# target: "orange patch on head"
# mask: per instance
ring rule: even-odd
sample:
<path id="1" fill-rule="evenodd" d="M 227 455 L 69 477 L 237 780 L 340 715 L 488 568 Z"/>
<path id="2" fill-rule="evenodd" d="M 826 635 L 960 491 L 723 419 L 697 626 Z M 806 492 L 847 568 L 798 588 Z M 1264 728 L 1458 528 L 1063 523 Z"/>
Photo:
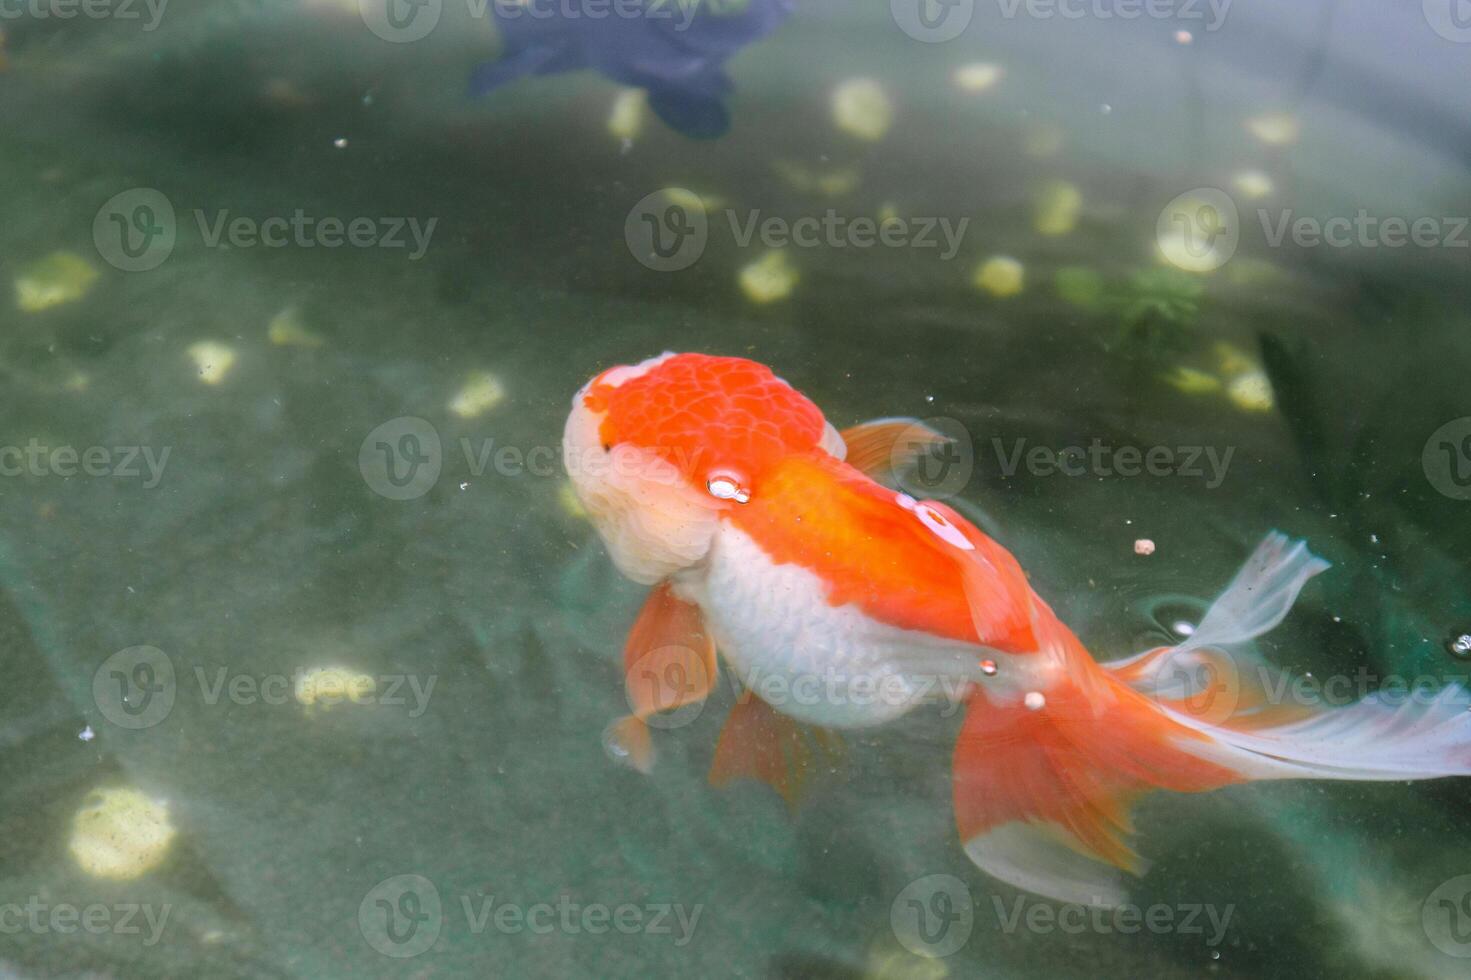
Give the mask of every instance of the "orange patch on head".
<path id="1" fill-rule="evenodd" d="M 821 443 L 825 423 L 819 408 L 764 366 L 746 359 L 682 353 L 656 364 L 646 372 L 616 384 L 605 383 L 606 371 L 590 384 L 583 400 L 588 409 L 604 414 L 598 434 L 605 445 L 629 444 L 649 449 L 691 476 L 722 466 L 738 467 L 746 478 L 756 479 L 789 454 L 811 451 Z"/>

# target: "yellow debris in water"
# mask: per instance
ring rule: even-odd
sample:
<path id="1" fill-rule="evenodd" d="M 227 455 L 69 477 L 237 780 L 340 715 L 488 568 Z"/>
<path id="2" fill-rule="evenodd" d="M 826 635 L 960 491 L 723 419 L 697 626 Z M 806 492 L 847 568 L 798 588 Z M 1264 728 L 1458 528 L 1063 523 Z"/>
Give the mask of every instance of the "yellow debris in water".
<path id="1" fill-rule="evenodd" d="M 1221 208 L 1231 202 L 1222 192 L 1206 188 L 1182 194 L 1169 202 L 1158 220 L 1156 228 L 1156 254 L 1160 260 L 1186 272 L 1202 274 L 1214 272 L 1229 261 L 1234 254 L 1239 237 L 1239 216 Z"/>
<path id="2" fill-rule="evenodd" d="M 499 405 L 504 399 L 507 393 L 503 382 L 495 375 L 487 371 L 478 371 L 471 374 L 461 389 L 456 393 L 447 406 L 449 411 L 460 418 L 469 419 L 477 417 Z"/>
<path id="3" fill-rule="evenodd" d="M 851 192 L 858 187 L 861 181 L 861 173 L 855 168 L 844 168 L 817 175 L 816 186 L 819 191 L 828 196 L 841 196 Z"/>
<path id="4" fill-rule="evenodd" d="M 1275 185 L 1271 178 L 1263 172 L 1258 170 L 1247 170 L 1235 174 L 1232 179 L 1232 185 L 1241 195 L 1249 199 L 1256 200 L 1270 196 L 1275 191 Z"/>
<path id="5" fill-rule="evenodd" d="M 309 708 L 320 706 L 324 710 L 341 703 L 349 701 L 356 704 L 366 703 L 376 691 L 376 681 L 374 677 L 341 666 L 331 666 L 308 669 L 296 677 L 294 695 L 297 702 Z"/>
<path id="6" fill-rule="evenodd" d="M 1083 200 L 1081 191 L 1077 186 L 1065 181 L 1053 181 L 1044 185 L 1038 192 L 1034 201 L 1034 226 L 1038 233 L 1049 236 L 1061 236 L 1072 232 L 1076 226 Z"/>
<path id="7" fill-rule="evenodd" d="M 158 866 L 167 853 L 176 831 L 170 822 L 166 803 L 153 800 L 136 790 L 128 788 L 99 789 L 90 794 L 74 818 L 69 848 L 71 855 L 84 872 L 95 877 L 116 880 L 127 880 L 139 877 Z"/>
<path id="8" fill-rule="evenodd" d="M 880 206 L 876 213 L 876 217 L 880 224 L 885 224 L 891 222 L 898 222 L 901 218 L 901 214 L 897 206 L 891 202 L 886 202 Z"/>
<path id="9" fill-rule="evenodd" d="M 1063 147 L 1065 140 L 1065 132 L 1060 126 L 1050 123 L 1043 123 L 1029 127 L 1024 136 L 1023 144 L 1024 152 L 1029 156 L 1040 159 L 1055 156 Z"/>
<path id="10" fill-rule="evenodd" d="M 646 94 L 644 90 L 636 88 L 628 88 L 619 92 L 613 102 L 607 122 L 607 127 L 610 134 L 621 140 L 634 140 L 642 129 L 645 116 Z"/>
<path id="11" fill-rule="evenodd" d="M 861 182 L 861 172 L 855 167 L 840 168 L 825 172 L 815 171 L 803 164 L 779 159 L 771 165 L 781 179 L 795 190 L 806 192 L 816 191 L 828 196 L 842 196 L 857 188 Z"/>
<path id="12" fill-rule="evenodd" d="M 325 342 L 321 337 L 307 328 L 298 309 L 294 306 L 289 306 L 274 316 L 268 326 L 268 340 L 274 345 L 279 346 L 315 349 L 322 347 Z"/>
<path id="13" fill-rule="evenodd" d="M 1023 291 L 1025 270 L 1021 262 L 1009 256 L 994 256 L 982 263 L 976 271 L 973 281 L 977 287 L 999 298 L 1008 298 Z"/>
<path id="14" fill-rule="evenodd" d="M 868 951 L 864 980 L 944 980 L 951 974 L 943 959 L 918 955 L 903 948 L 892 940 L 876 942 Z"/>
<path id="15" fill-rule="evenodd" d="M 779 250 L 773 250 L 743 268 L 739 274 L 739 283 L 747 298 L 756 303 L 763 304 L 784 299 L 790 295 L 801 277 L 789 263 L 785 253 Z"/>
<path id="16" fill-rule="evenodd" d="M 1301 129 L 1300 121 L 1295 117 L 1285 112 L 1270 112 L 1253 117 L 1245 122 L 1248 129 L 1258 140 L 1270 145 L 1289 145 L 1298 141 Z"/>
<path id="17" fill-rule="evenodd" d="M 993 87 L 1000 81 L 1004 74 L 1002 66 L 991 63 L 977 62 L 960 66 L 954 70 L 951 77 L 952 83 L 960 91 L 972 93 L 983 92 Z"/>
<path id="18" fill-rule="evenodd" d="M 559 486 L 557 497 L 559 505 L 566 514 L 574 518 L 582 519 L 587 517 L 587 513 L 581 501 L 577 495 L 570 481 L 565 481 Z"/>
<path id="19" fill-rule="evenodd" d="M 834 121 L 839 129 L 863 140 L 875 141 L 883 137 L 892 123 L 893 107 L 882 86 L 875 80 L 864 78 L 846 80 L 835 88 L 832 98 L 832 109 Z"/>
<path id="20" fill-rule="evenodd" d="M 89 292 L 98 276 L 97 270 L 87 260 L 72 252 L 58 251 L 20 268 L 15 283 L 16 302 L 23 312 L 35 313 L 81 299 Z"/>
<path id="21" fill-rule="evenodd" d="M 233 348 L 215 341 L 202 341 L 189 346 L 187 353 L 195 365 L 202 382 L 209 385 L 216 385 L 222 382 L 234 364 L 238 355 Z"/>
<path id="22" fill-rule="evenodd" d="M 1216 356 L 1219 371 L 1226 375 L 1234 375 L 1257 370 L 1259 365 L 1246 353 L 1236 346 L 1225 341 L 1219 341 L 1214 345 L 1213 350 Z"/>
<path id="23" fill-rule="evenodd" d="M 76 371 L 70 375 L 63 384 L 63 389 L 69 392 L 78 393 L 86 391 L 90 385 L 91 379 L 89 375 L 84 372 Z"/>
<path id="24" fill-rule="evenodd" d="M 1167 383 L 1186 394 L 1205 394 L 1222 391 L 1223 382 L 1218 376 L 1199 369 L 1182 365 L 1176 367 L 1162 379 Z"/>
<path id="25" fill-rule="evenodd" d="M 1271 411 L 1275 404 L 1274 392 L 1268 377 L 1263 370 L 1257 369 L 1239 375 L 1230 382 L 1227 388 L 1227 394 L 1232 403 L 1242 411 L 1259 412 Z"/>

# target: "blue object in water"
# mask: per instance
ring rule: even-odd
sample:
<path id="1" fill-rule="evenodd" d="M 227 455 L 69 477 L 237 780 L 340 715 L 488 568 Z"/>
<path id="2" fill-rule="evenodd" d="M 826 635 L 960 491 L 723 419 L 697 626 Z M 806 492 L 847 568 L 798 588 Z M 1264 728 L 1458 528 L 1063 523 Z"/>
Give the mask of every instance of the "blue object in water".
<path id="1" fill-rule="evenodd" d="M 492 0 L 491 8 L 505 45 L 501 59 L 478 67 L 472 76 L 471 91 L 481 95 L 526 74 L 550 74 L 590 68 L 619 83 L 647 90 L 649 106 L 667 125 L 688 137 L 706 139 L 721 136 L 729 129 L 729 112 L 723 101 L 732 86 L 723 69 L 724 62 L 744 46 L 771 33 L 792 11 L 792 0 L 605 0 L 595 17 L 589 5 L 546 0 Z"/>

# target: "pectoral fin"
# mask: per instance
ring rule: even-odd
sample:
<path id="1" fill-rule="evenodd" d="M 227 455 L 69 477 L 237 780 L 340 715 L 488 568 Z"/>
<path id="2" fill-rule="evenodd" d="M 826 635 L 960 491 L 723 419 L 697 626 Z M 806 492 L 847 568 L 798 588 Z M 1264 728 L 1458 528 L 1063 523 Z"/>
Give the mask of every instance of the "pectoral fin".
<path id="1" fill-rule="evenodd" d="M 670 714 L 703 702 L 715 685 L 718 671 L 714 644 L 706 630 L 699 608 L 676 597 L 667 581 L 654 587 L 628 636 L 624 649 L 625 693 L 632 713 L 613 722 L 604 732 L 604 745 L 610 755 L 642 772 L 651 772 L 655 757 L 648 719 L 655 716 L 666 720 L 666 728 L 690 719 Z"/>
<path id="2" fill-rule="evenodd" d="M 888 483 L 914 465 L 920 457 L 935 447 L 950 443 L 953 439 L 915 418 L 885 418 L 864 423 L 842 430 L 840 434 L 847 448 L 846 461 L 874 479 Z"/>

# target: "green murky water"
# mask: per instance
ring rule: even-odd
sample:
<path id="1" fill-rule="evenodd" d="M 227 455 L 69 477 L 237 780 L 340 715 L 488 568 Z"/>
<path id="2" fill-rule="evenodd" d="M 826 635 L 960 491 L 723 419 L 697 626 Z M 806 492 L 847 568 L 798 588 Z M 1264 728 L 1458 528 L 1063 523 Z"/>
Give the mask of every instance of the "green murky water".
<path id="1" fill-rule="evenodd" d="M 523 78 L 474 100 L 466 79 L 499 50 L 488 20 L 447 0 L 423 39 L 394 36 L 381 8 L 324 2 L 118 7 L 66 20 L 5 6 L 0 109 L 0 418 L 0 976 L 367 977 L 736 975 L 750 977 L 1459 977 L 1471 970 L 1470 783 L 1274 784 L 1147 801 L 1139 813 L 1140 846 L 1155 863 L 1134 894 L 1138 918 L 1098 917 L 1001 886 L 965 860 L 949 812 L 949 757 L 959 716 L 937 708 L 852 738 L 794 815 L 756 784 L 712 790 L 704 779 L 733 692 L 724 685 L 695 720 L 659 735 L 660 767 L 646 778 L 609 760 L 598 734 L 624 706 L 618 653 L 643 591 L 619 578 L 591 527 L 570 506 L 556 453 L 570 394 L 595 371 L 671 349 L 743 354 L 769 363 L 843 425 L 878 416 L 945 417 L 964 427 L 975 469 L 956 498 L 1027 567 L 1034 584 L 1102 659 L 1139 651 L 1200 610 L 1269 528 L 1304 537 L 1332 562 L 1263 650 L 1292 671 L 1369 685 L 1467 675 L 1449 642 L 1470 627 L 1471 321 L 1468 284 L 1471 138 L 1462 83 L 1471 50 L 1434 4 L 1280 11 L 1261 1 L 1135 18 L 985 3 L 952 41 L 916 41 L 902 7 L 800 1 L 785 24 L 730 59 L 729 133 L 688 140 L 596 71 Z M 950 955 L 903 923 L 932 875 L 954 875 L 971 909 Z M 692 263 L 639 236 L 704 216 Z M 1072 476 L 1045 461 L 1096 443 L 1108 454 Z M 1131 472 L 1119 448 L 1166 449 L 1156 472 Z"/>

